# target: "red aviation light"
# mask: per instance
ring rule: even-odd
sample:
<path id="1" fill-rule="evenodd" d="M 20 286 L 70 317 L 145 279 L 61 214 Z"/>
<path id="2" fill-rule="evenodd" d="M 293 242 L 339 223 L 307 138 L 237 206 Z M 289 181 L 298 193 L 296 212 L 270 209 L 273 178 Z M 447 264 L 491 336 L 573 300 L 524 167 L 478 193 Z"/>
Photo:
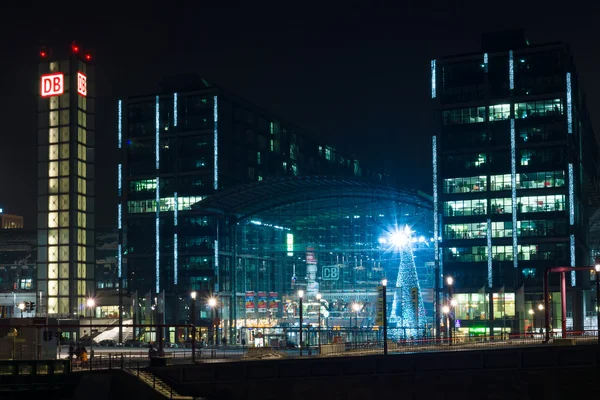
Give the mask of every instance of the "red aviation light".
<path id="1" fill-rule="evenodd" d="M 43 59 L 44 58 L 47 56 L 47 52 L 45 51 L 40 51 L 40 55 Z"/>
<path id="2" fill-rule="evenodd" d="M 86 54 L 85 59 L 89 61 L 90 61 L 92 57 L 91 56 L 90 54 Z"/>
<path id="3" fill-rule="evenodd" d="M 78 53 L 79 51 L 79 46 L 74 43 L 72 45 L 72 49 L 73 53 Z"/>

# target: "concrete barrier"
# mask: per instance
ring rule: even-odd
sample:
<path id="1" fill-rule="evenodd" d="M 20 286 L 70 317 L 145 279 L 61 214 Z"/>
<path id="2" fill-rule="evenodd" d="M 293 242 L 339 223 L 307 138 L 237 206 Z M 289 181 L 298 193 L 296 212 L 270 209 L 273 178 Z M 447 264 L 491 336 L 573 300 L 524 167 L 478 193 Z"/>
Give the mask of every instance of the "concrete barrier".
<path id="1" fill-rule="evenodd" d="M 336 343 L 332 344 L 325 344 L 321 345 L 321 355 L 330 355 L 339 354 L 345 352 L 345 343 Z"/>

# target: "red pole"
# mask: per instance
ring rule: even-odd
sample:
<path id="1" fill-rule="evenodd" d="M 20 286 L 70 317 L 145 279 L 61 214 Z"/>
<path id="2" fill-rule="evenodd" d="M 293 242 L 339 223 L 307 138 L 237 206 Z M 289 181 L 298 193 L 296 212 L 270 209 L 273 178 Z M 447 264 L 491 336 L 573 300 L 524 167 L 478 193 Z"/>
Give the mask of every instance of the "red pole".
<path id="1" fill-rule="evenodd" d="M 562 329 L 562 338 L 566 338 L 566 330 L 567 332 L 566 323 L 566 274 L 565 272 L 561 272 L 561 309 L 562 317 L 561 315 Z"/>
<path id="2" fill-rule="evenodd" d="M 548 343 L 550 338 L 550 319 L 549 284 L 548 279 L 549 281 L 549 274 L 550 270 L 548 267 L 544 272 L 543 284 L 544 284 L 543 291 L 544 289 L 544 300 L 545 326 L 546 330 L 545 335 L 545 342 Z"/>

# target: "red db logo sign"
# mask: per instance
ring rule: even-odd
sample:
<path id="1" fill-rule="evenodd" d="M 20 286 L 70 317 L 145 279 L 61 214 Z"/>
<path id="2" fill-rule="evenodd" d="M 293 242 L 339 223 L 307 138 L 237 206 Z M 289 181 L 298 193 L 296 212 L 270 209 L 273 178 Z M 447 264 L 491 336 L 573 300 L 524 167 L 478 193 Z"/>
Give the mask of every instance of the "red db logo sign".
<path id="1" fill-rule="evenodd" d="M 41 97 L 47 97 L 60 95 L 64 93 L 64 73 L 56 73 L 54 74 L 41 75 Z"/>
<path id="2" fill-rule="evenodd" d="M 77 73 L 78 83 L 78 93 L 81 95 L 85 97 L 87 94 L 87 81 L 86 76 L 79 72 Z"/>

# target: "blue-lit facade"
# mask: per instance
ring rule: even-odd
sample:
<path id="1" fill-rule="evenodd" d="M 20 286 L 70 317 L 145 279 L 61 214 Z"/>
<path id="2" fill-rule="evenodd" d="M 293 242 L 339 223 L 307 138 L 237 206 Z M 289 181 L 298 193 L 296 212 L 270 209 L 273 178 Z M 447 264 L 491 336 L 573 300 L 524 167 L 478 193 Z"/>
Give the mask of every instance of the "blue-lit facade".
<path id="1" fill-rule="evenodd" d="M 228 251 L 232 239 L 222 226 L 222 218 L 217 215 L 194 209 L 194 205 L 217 192 L 242 184 L 277 178 L 311 175 L 349 176 L 379 181 L 384 178 L 363 167 L 358 159 L 343 154 L 300 133 L 298 129 L 233 95 L 202 80 L 202 85 L 166 85 L 164 93 L 120 100 L 117 106 L 118 121 L 117 132 L 121 158 L 117 170 L 119 232 L 118 264 L 129 296 L 140 299 L 157 297 L 157 293 L 166 292 L 165 323 L 187 323 L 189 293 L 193 290 L 199 292 L 199 301 L 204 301 L 210 295 L 218 295 L 225 299 L 224 292 L 236 286 Z M 286 232 L 260 226 L 261 235 L 286 245 Z M 238 283 L 242 313 L 244 309 L 244 286 Z M 234 316 L 223 299 L 221 313 Z M 250 255 L 239 261 L 241 265 L 254 265 Z M 138 323 L 150 319 L 142 310 L 136 318 Z M 274 279 L 272 286 L 253 290 L 278 291 Z M 207 316 L 205 307 L 199 303 L 200 317 Z M 245 243 L 240 236 L 240 246 Z"/>
<path id="2" fill-rule="evenodd" d="M 524 38 L 520 40 L 513 35 L 507 42 L 498 37 L 483 39 L 481 53 L 445 57 L 436 60 L 436 77 L 430 80 L 438 86 L 432 89 L 435 112 L 434 150 L 434 206 L 440 217 L 440 256 L 445 275 L 454 276 L 458 303 L 455 318 L 461 320 L 460 334 L 514 332 L 522 332 L 540 327 L 543 315 L 538 308 L 542 298 L 543 269 L 550 266 L 589 266 L 588 229 L 589 215 L 597 200 L 598 149 L 587 112 L 584 98 L 579 88 L 575 66 L 568 46 L 563 44 L 529 46 Z M 588 288 L 590 275 L 573 273 L 569 280 L 575 289 L 569 297 L 568 323 L 575 329 L 582 329 L 585 315 L 591 308 Z M 560 325 L 560 307 L 554 306 L 551 314 L 555 327 Z M 558 286 L 551 284 L 551 291 L 558 292 Z M 559 296 L 553 296 L 553 301 L 559 301 Z"/>

